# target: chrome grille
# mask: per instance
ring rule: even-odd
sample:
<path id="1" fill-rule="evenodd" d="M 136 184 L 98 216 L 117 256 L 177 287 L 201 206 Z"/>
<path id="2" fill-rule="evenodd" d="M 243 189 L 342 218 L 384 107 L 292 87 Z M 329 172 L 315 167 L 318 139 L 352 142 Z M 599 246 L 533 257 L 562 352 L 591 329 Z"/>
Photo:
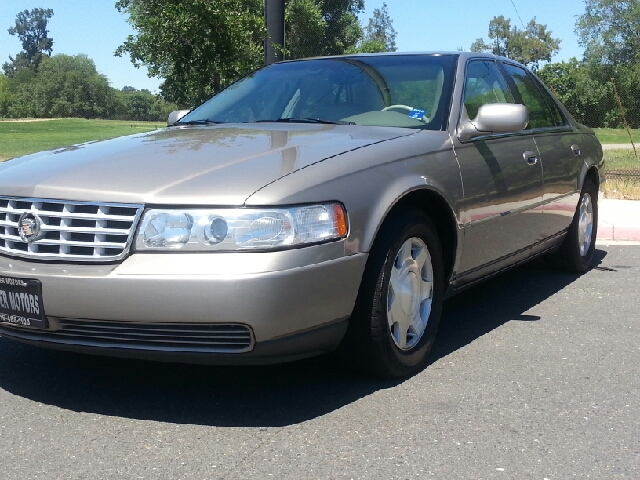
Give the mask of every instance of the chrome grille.
<path id="1" fill-rule="evenodd" d="M 121 259 L 128 253 L 137 221 L 142 213 L 142 205 L 99 203 L 73 202 L 58 200 L 0 197 L 0 251 L 10 255 L 46 260 L 109 261 Z M 20 238 L 18 222 L 23 213 L 31 213 L 40 219 L 41 238 L 27 243 Z"/>
<path id="2" fill-rule="evenodd" d="M 0 333 L 6 336 L 24 339 L 75 345 L 147 350 L 217 353 L 243 353 L 251 350 L 254 344 L 252 330 L 248 326 L 240 324 L 157 323 L 137 323 L 61 318 L 49 317 L 50 330 L 40 330 L 21 328 L 5 325 L 0 326 Z"/>

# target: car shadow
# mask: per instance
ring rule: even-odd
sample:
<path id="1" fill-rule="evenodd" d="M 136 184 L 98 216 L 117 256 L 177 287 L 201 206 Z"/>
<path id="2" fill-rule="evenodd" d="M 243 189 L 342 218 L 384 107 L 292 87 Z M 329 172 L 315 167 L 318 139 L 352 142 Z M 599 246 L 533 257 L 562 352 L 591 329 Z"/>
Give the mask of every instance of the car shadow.
<path id="1" fill-rule="evenodd" d="M 0 338 L 0 388 L 17 396 L 74 411 L 182 424 L 245 427 L 266 427 L 296 424 L 331 412 L 380 390 L 393 387 L 403 382 L 376 379 L 351 372 L 332 359 L 326 357 L 273 366 L 245 367 L 221 367 L 160 363 L 59 352 L 28 346 Z M 574 281 L 579 276 L 559 274 L 553 271 L 541 261 L 534 261 L 461 293 L 445 303 L 441 327 L 430 360 L 434 363 L 485 334 L 510 321 L 536 321 L 538 317 L 525 314 L 528 310 Z M 596 263 L 600 263 L 606 252 L 597 250 Z"/>
<path id="2" fill-rule="evenodd" d="M 523 313 L 561 290 L 581 275 L 569 274 L 559 272 L 550 267 L 542 258 L 536 260 L 497 276 L 491 280 L 483 282 L 457 295 L 444 304 L 442 321 L 439 328 L 438 337 L 431 353 L 431 363 L 435 362 L 509 321 L 538 321 L 540 317 Z M 592 264 L 592 269 L 604 269 L 600 265 L 607 254 L 606 250 L 596 250 Z"/>

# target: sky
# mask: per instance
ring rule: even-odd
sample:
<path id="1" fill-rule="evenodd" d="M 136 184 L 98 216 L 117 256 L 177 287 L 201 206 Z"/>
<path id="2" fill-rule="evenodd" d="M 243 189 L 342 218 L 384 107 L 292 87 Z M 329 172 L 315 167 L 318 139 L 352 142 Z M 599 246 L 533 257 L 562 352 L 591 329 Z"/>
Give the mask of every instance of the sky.
<path id="1" fill-rule="evenodd" d="M 452 0 L 447 1 L 423 0 L 387 0 L 388 11 L 398 34 L 396 40 L 398 51 L 455 51 L 460 47 L 467 51 L 473 41 L 481 37 L 487 39 L 489 21 L 495 16 L 502 15 L 512 20 L 512 24 L 521 27 L 534 17 L 538 23 L 546 24 L 553 36 L 562 40 L 560 51 L 552 61 L 563 61 L 573 57 L 582 58 L 583 51 L 574 32 L 576 17 L 584 12 L 584 0 Z M 21 44 L 17 38 L 8 34 L 7 29 L 14 24 L 16 14 L 26 9 L 39 8 L 51 8 L 55 12 L 48 25 L 49 35 L 54 41 L 53 54 L 61 53 L 69 55 L 85 54 L 95 62 L 99 72 L 107 76 L 112 86 L 119 89 L 126 85 L 155 92 L 159 91 L 160 79 L 147 77 L 146 68 L 135 68 L 128 57 L 117 58 L 113 55 L 114 51 L 130 35 L 135 33 L 122 14 L 115 9 L 115 0 L 0 0 L 0 64 L 5 62 L 21 50 Z M 359 16 L 364 25 L 374 9 L 382 6 L 383 0 L 365 0 L 366 11 Z"/>

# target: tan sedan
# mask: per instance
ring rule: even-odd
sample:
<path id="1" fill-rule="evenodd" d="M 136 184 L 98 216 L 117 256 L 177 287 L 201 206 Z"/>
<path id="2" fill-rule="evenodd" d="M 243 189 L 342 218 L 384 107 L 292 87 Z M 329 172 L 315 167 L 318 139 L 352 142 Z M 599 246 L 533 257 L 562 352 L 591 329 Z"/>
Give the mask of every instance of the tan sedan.
<path id="1" fill-rule="evenodd" d="M 598 190 L 602 180 L 602 148 L 590 129 L 579 124 L 530 71 L 512 61 L 483 54 L 457 53 L 355 55 L 284 62 L 268 66 L 238 81 L 178 121 L 161 130 L 17 158 L 0 164 L 0 335 L 39 346 L 101 354 L 173 361 L 231 364 L 287 361 L 340 349 L 356 364 L 383 376 L 405 376 L 424 368 L 436 335 L 443 300 L 463 288 L 543 253 L 567 271 L 586 272 L 593 257 L 596 237 Z"/>

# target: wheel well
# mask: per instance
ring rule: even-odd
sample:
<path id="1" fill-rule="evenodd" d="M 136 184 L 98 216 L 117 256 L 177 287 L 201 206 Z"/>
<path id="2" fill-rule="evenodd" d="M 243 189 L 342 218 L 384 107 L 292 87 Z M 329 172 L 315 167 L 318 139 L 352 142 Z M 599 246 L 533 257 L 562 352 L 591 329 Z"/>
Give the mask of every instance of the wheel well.
<path id="1" fill-rule="evenodd" d="M 586 174 L 585 179 L 588 178 L 593 182 L 595 186 L 599 189 L 599 176 L 597 167 L 593 166 L 591 166 L 588 170 Z"/>
<path id="2" fill-rule="evenodd" d="M 443 255 L 443 261 L 445 272 L 445 279 L 449 279 L 451 276 L 455 260 L 457 244 L 457 231 L 455 218 L 448 203 L 442 196 L 435 192 L 430 190 L 417 190 L 407 194 L 398 201 L 387 215 L 386 219 L 391 218 L 394 214 L 400 210 L 408 207 L 420 210 L 427 214 L 436 227 Z"/>

